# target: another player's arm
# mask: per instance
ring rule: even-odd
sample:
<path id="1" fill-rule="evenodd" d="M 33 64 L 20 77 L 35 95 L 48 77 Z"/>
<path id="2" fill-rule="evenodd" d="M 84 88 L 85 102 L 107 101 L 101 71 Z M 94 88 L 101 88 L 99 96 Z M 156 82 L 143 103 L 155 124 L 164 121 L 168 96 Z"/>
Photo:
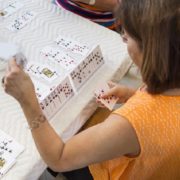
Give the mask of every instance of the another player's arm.
<path id="1" fill-rule="evenodd" d="M 102 10 L 109 11 L 113 11 L 116 6 L 117 6 L 120 1 L 118 0 L 96 0 L 94 5 L 93 6 L 98 8 Z M 87 4 L 91 1 L 89 0 L 72 0 L 74 1 L 87 3 Z"/>

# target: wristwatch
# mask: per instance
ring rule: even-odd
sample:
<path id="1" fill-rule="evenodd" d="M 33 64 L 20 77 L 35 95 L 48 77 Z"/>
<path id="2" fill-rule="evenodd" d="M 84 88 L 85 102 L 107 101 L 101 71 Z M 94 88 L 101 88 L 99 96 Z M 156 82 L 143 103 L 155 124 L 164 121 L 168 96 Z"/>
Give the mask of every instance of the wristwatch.
<path id="1" fill-rule="evenodd" d="M 94 5 L 96 2 L 96 0 L 89 0 L 89 5 Z"/>

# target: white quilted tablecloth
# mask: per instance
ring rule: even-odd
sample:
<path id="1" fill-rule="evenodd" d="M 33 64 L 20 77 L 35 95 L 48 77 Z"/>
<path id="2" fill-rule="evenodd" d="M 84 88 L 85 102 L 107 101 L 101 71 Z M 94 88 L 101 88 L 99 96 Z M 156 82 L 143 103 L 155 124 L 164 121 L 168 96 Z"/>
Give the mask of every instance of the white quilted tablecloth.
<path id="1" fill-rule="evenodd" d="M 26 5 L 21 11 L 30 10 L 37 12 L 37 17 L 27 26 L 17 33 L 12 33 L 4 27 L 13 20 L 13 16 L 6 21 L 0 21 L 0 39 L 7 40 L 19 44 L 23 47 L 23 51 L 28 58 L 28 60 L 38 60 L 40 50 L 54 40 L 59 34 L 64 35 L 88 44 L 90 45 L 99 44 L 101 47 L 106 62 L 88 81 L 80 90 L 77 95 L 70 99 L 62 109 L 55 115 L 51 121 L 52 126 L 54 127 L 58 134 L 62 136 L 65 141 L 67 139 L 77 132 L 95 110 L 96 106 L 93 96 L 93 90 L 101 83 L 111 79 L 117 81 L 119 81 L 126 72 L 130 66 L 131 62 L 127 56 L 126 48 L 118 34 L 105 28 L 91 22 L 83 18 L 52 5 L 48 1 L 42 0 L 21 0 Z M 3 180 L 36 180 L 44 170 L 46 166 L 43 162 L 37 151 L 32 138 L 31 133 L 26 127 L 26 123 L 25 118 L 18 103 L 11 97 L 5 94 L 1 86 L 0 88 L 0 129 L 4 131 L 14 138 L 25 147 L 25 151 L 19 156 L 16 164 L 3 178 Z M 0 72 L 0 78 L 2 78 L 4 72 Z M 45 131 L 44 134 L 46 136 Z"/>

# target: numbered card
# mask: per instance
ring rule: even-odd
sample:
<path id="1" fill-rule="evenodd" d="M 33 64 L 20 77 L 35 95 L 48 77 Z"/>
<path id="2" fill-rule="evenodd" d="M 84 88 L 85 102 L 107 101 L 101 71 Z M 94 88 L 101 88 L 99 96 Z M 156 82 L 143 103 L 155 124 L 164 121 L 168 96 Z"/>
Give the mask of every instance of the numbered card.
<path id="1" fill-rule="evenodd" d="M 32 80 L 35 88 L 36 95 L 40 102 L 46 98 L 50 93 L 53 89 L 54 88 L 51 88 L 47 85 L 46 85 L 43 83 L 31 77 Z"/>
<path id="2" fill-rule="evenodd" d="M 79 54 L 83 56 L 87 55 L 90 50 L 90 48 L 86 45 L 82 43 L 72 39 L 59 35 L 57 39 L 55 41 L 57 45 L 65 49 L 72 51 L 74 53 Z"/>
<path id="3" fill-rule="evenodd" d="M 24 147 L 17 142 L 11 137 L 2 131 L 0 129 L 0 153 L 1 155 L 5 153 L 9 154 L 11 157 L 16 158 L 19 154 L 23 152 L 24 148 Z"/>
<path id="4" fill-rule="evenodd" d="M 11 137 L 7 134 L 0 130 L 0 178 L 15 164 L 16 160 L 17 157 L 23 152 L 24 148 L 22 145 L 17 142 Z"/>
<path id="5" fill-rule="evenodd" d="M 24 6 L 23 4 L 17 1 L 15 1 L 11 3 L 6 7 L 0 10 L 0 16 L 5 18 L 11 15 L 16 12 Z"/>
<path id="6" fill-rule="evenodd" d="M 56 71 L 58 70 L 56 70 L 50 66 L 49 65 L 45 65 L 39 64 L 32 62 L 31 62 L 27 64 L 26 71 L 29 75 L 32 75 L 39 79 L 42 79 L 49 82 L 50 83 L 52 82 L 62 75 L 63 74 Z"/>
<path id="7" fill-rule="evenodd" d="M 59 64 L 62 68 L 66 70 L 70 70 L 74 68 L 76 66 L 77 62 L 71 55 L 61 50 L 61 49 L 49 46 L 45 47 L 41 50 L 41 55 L 42 55 L 46 58 L 47 58 L 51 61 L 57 63 L 55 64 Z"/>
<path id="8" fill-rule="evenodd" d="M 7 27 L 10 31 L 14 32 L 18 31 L 23 28 L 28 24 L 36 17 L 36 13 L 32 11 L 28 11 L 26 12 L 14 20 L 12 20 L 14 21 L 7 26 Z"/>
<path id="9" fill-rule="evenodd" d="M 102 85 L 97 89 L 96 89 L 94 93 L 95 93 L 95 97 L 105 106 L 110 110 L 112 110 L 116 103 L 117 103 L 118 99 L 117 97 L 112 95 L 105 99 L 100 97 L 105 94 L 105 92 L 109 91 L 110 89 L 108 85 L 109 84 L 104 84 Z"/>
<path id="10" fill-rule="evenodd" d="M 95 47 L 94 47 L 91 53 L 90 53 L 84 58 L 83 59 L 74 69 L 70 72 L 70 76 L 74 86 L 77 90 L 95 73 L 98 69 L 99 68 L 104 64 L 104 60 L 102 56 L 101 51 L 99 47 L 99 46 Z"/>

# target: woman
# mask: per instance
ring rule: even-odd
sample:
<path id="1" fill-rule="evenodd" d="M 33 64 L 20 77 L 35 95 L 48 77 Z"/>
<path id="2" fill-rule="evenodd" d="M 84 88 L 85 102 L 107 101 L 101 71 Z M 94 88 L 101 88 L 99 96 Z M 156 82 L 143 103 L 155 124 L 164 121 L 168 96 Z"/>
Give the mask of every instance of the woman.
<path id="1" fill-rule="evenodd" d="M 5 91 L 17 99 L 21 106 L 31 128 L 33 137 L 40 155 L 50 168 L 59 172 L 63 172 L 81 168 L 89 165 L 92 176 L 87 174 L 88 178 L 97 180 L 101 179 L 105 180 L 110 179 L 114 180 L 125 179 L 138 179 L 145 180 L 149 179 L 158 180 L 180 179 L 180 174 L 179 170 L 180 164 L 180 70 L 180 38 L 180 28 L 179 24 L 180 12 L 180 0 L 122 0 L 121 4 L 117 10 L 117 20 L 121 20 L 124 30 L 122 36 L 127 45 L 129 54 L 135 63 L 141 69 L 142 78 L 144 82 L 144 86 L 136 92 L 125 87 L 114 85 L 109 93 L 104 98 L 112 94 L 119 97 L 120 102 L 126 102 L 124 106 L 112 113 L 104 122 L 90 128 L 76 135 L 65 143 L 61 139 L 55 132 L 46 119 L 40 108 L 34 91 L 34 87 L 30 79 L 16 63 L 13 59 L 10 63 L 8 70 L 4 80 L 4 87 Z"/>

